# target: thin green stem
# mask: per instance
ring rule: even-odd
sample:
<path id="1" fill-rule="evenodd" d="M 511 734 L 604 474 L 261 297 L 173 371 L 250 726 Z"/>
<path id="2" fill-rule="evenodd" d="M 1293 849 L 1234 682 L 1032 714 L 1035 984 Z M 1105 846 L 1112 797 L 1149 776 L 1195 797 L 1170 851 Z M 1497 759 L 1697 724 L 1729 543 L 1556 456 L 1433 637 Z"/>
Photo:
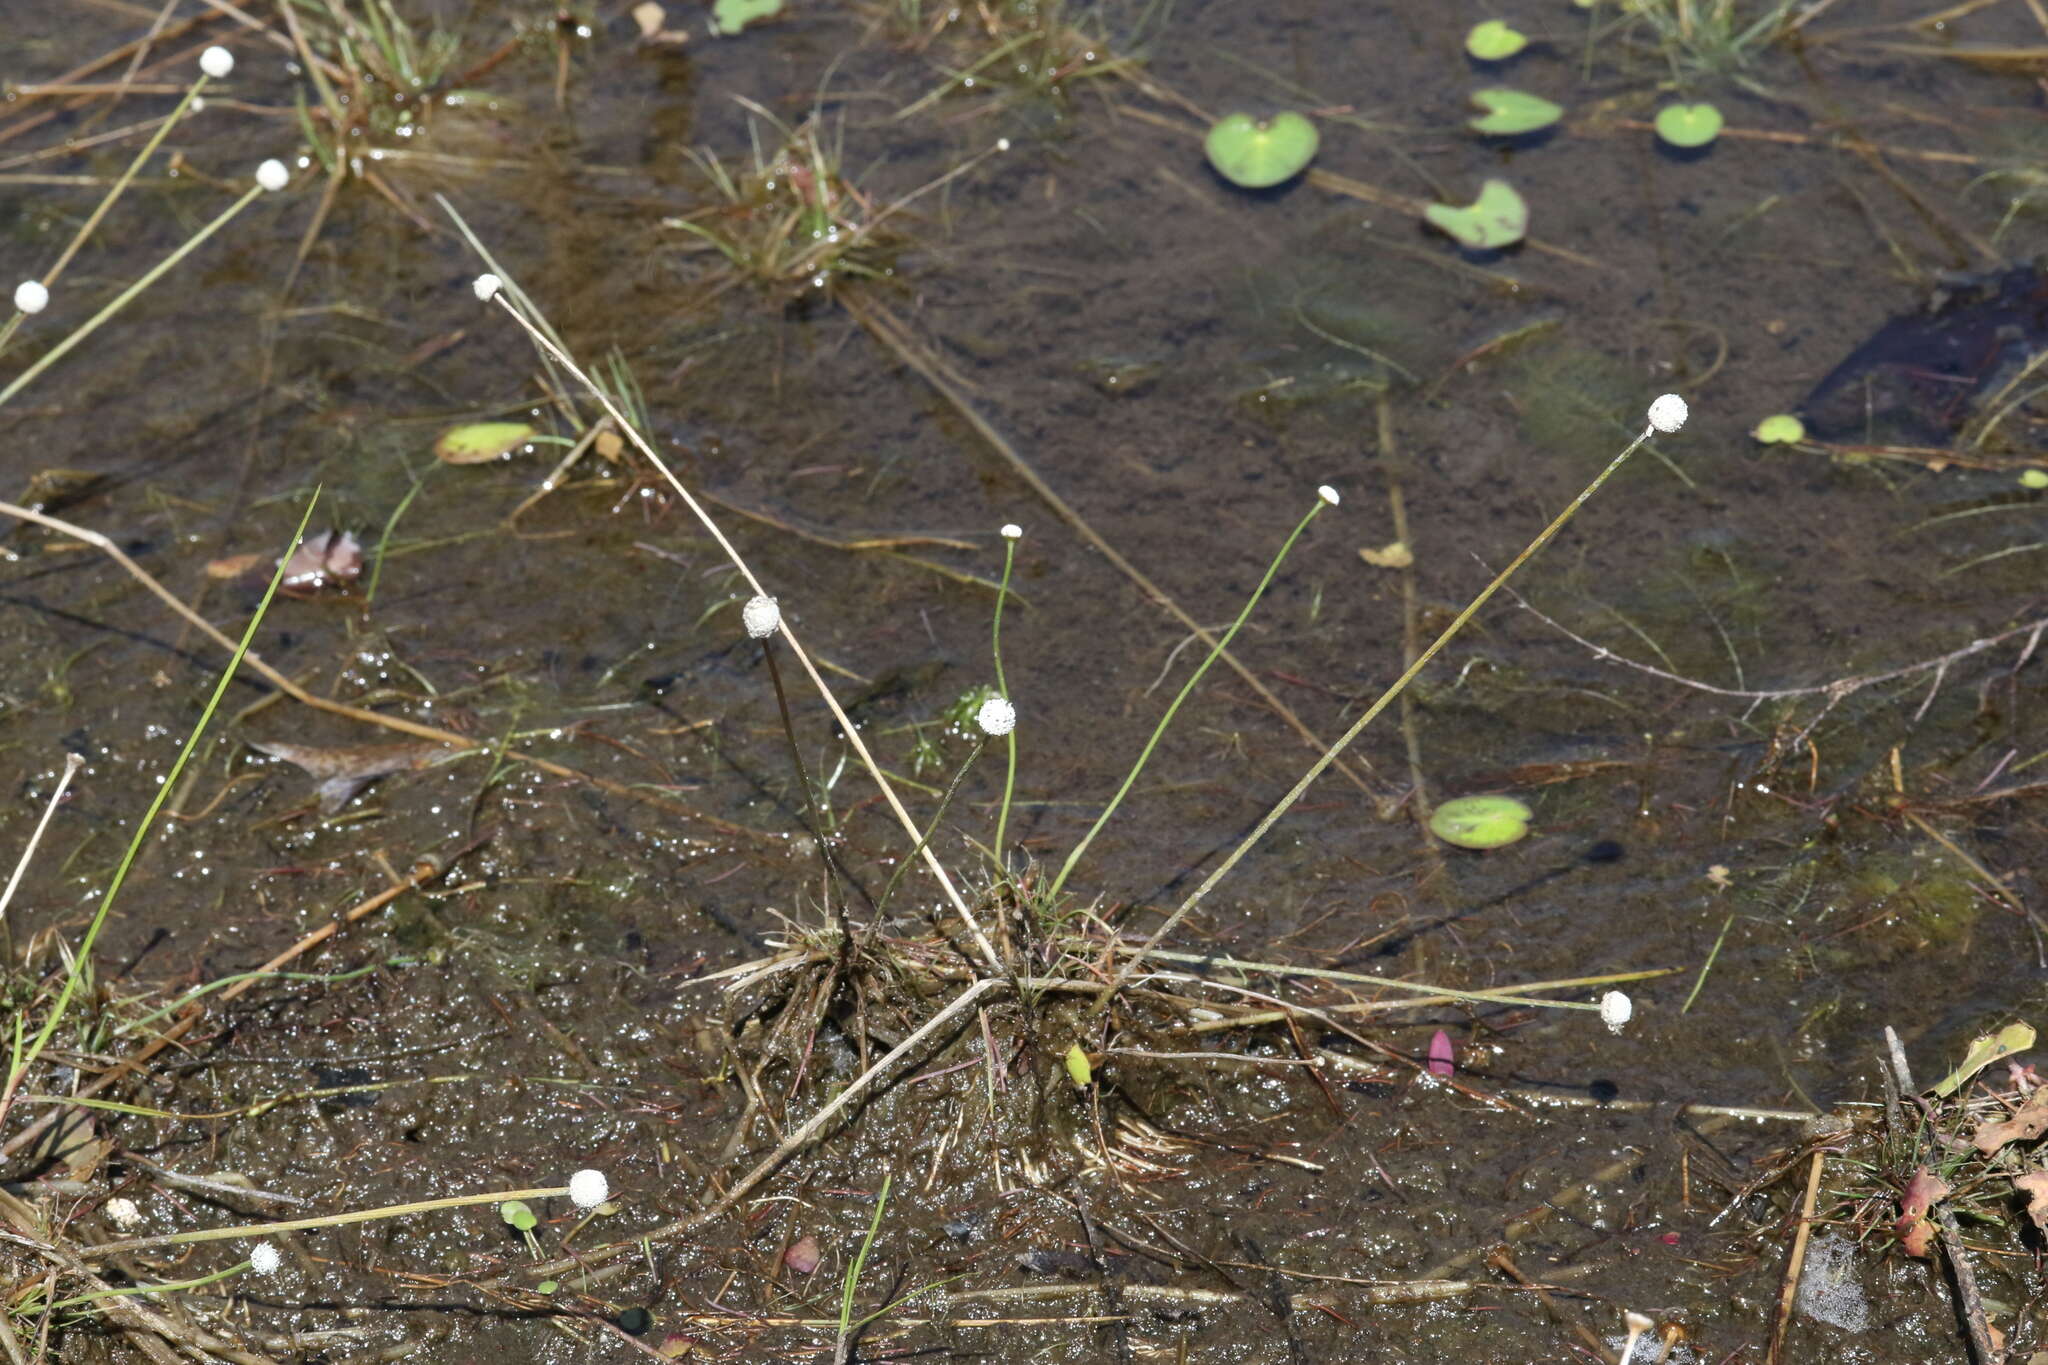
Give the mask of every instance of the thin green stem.
<path id="1" fill-rule="evenodd" d="M 0 391 L 0 406 L 79 344 L 242 211 L 249 203 L 264 192 L 260 186 L 251 186 L 241 197 L 158 264 L 118 295 L 90 319 L 56 345 Z"/>
<path id="2" fill-rule="evenodd" d="M 1464 627 L 1514 573 L 1547 545 L 1554 536 L 1656 430 L 1647 426 L 1515 557 L 1336 741 L 1317 758 L 1292 788 L 1147 940 L 1138 953 L 1129 957 L 1092 1004 L 1091 1014 L 1104 1010 L 1147 954 L 1171 932 L 1304 795 L 1322 773 L 1407 686 Z"/>
<path id="3" fill-rule="evenodd" d="M 842 1338 L 852 1329 L 853 1302 L 858 1282 L 877 1235 L 887 1204 L 893 1176 L 885 1174 L 883 1185 L 879 1193 L 870 1225 L 854 1260 L 847 1269 L 843 1286 L 839 1327 Z"/>
<path id="4" fill-rule="evenodd" d="M 245 1260 L 224 1270 L 187 1280 L 121 1288 L 91 1293 L 59 1301 L 48 1306 L 53 1310 L 69 1308 L 109 1298 L 154 1295 L 203 1287 L 240 1274 L 251 1269 L 252 1262 Z"/>
<path id="5" fill-rule="evenodd" d="M 1313 506 L 1288 536 L 1233 623 L 1194 670 L 1161 717 L 1137 759 L 1103 812 L 1075 848 L 1071 851 L 1045 896 L 1048 904 L 1053 903 L 1082 856 L 1125 799 L 1181 707 L 1217 658 L 1223 654 L 1258 604 L 1285 559 L 1308 526 L 1327 504 L 1319 493 Z M 1324 754 L 1315 771 L 1319 772 L 1347 741 L 1341 740 Z"/>
<path id="6" fill-rule="evenodd" d="M 994 667 L 999 692 L 1006 700 L 1011 699 L 1003 668 L 1000 640 L 1000 632 L 1003 608 L 1008 597 L 1014 562 L 1016 540 L 1005 532 L 1005 565 L 993 615 L 992 634 L 992 648 Z M 993 845 L 1000 871 L 1007 874 L 1006 831 L 1013 800 L 1017 761 L 1016 733 L 1014 729 L 1006 736 L 1007 752 L 1007 768 L 1004 788 Z"/>
<path id="7" fill-rule="evenodd" d="M 134 833 L 101 899 L 90 925 L 73 956 L 59 995 L 26 1052 L 16 1054 L 4 1088 L 0 1090 L 0 1125 L 4 1121 L 20 1085 L 65 1016 L 82 976 L 89 970 L 93 948 L 129 872 L 155 826 L 156 819 L 216 711 L 277 591 L 288 555 L 282 558 L 227 667 L 223 670 L 206 705 Z M 290 543 L 295 546 L 303 536 L 319 496 L 316 490 Z"/>
<path id="8" fill-rule="evenodd" d="M 191 1243 L 265 1237 L 278 1233 L 348 1225 L 384 1220 L 426 1212 L 510 1201 L 568 1197 L 568 1185 L 469 1194 L 276 1222 L 203 1229 L 156 1237 L 113 1242 L 80 1249 L 86 1259 L 98 1259 L 113 1254 Z"/>

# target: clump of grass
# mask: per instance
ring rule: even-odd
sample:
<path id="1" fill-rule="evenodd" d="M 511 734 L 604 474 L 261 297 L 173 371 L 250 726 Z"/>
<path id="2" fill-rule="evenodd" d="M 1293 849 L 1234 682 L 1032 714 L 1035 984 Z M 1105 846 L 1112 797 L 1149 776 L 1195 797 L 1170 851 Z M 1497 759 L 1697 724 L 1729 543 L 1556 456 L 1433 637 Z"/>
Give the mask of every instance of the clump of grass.
<path id="1" fill-rule="evenodd" d="M 1097 8 L 1090 19 L 1078 17 L 1069 0 L 984 0 L 976 4 L 931 3 L 921 0 L 895 0 L 887 16 L 915 49 L 933 58 L 946 74 L 941 83 L 898 115 L 909 116 L 949 96 L 993 92 L 1064 102 L 1076 82 L 1108 76 L 1135 75 L 1141 63 L 1134 55 L 1118 55 Z M 1132 25 L 1129 43 L 1164 15 L 1157 2 L 1141 12 Z"/>
<path id="2" fill-rule="evenodd" d="M 1757 74 L 1762 55 L 1776 42 L 1798 26 L 1798 0 L 1773 0 L 1751 5 L 1738 0 L 1625 0 L 1605 22 L 1596 18 L 1588 36 L 1587 61 L 1604 45 L 1612 43 L 1631 56 L 1648 56 L 1667 68 L 1672 84 L 1684 93 L 1715 83 L 1727 83 L 1760 96 L 1769 92 Z"/>

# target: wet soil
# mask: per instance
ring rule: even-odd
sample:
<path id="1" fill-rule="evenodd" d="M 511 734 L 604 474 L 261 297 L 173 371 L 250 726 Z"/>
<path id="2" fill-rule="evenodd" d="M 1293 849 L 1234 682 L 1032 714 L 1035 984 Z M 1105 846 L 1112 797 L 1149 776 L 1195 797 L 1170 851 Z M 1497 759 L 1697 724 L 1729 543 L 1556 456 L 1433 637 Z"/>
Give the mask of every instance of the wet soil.
<path id="1" fill-rule="evenodd" d="M 1646 30 L 1558 6 L 1520 17 L 1540 41 L 1502 72 L 1463 56 L 1468 7 L 1327 1 L 1070 9 L 1066 17 L 1143 74 L 1071 74 L 1052 91 L 990 79 L 910 110 L 991 41 L 880 7 L 814 4 L 728 40 L 673 5 L 686 47 L 646 45 L 620 6 L 553 23 L 552 6 L 395 4 L 480 60 L 517 28 L 528 38 L 413 134 L 369 138 L 294 272 L 327 179 L 310 163 L 9 405 L 0 495 L 53 468 L 99 475 L 60 514 L 101 532 L 232 636 L 262 596 L 262 573 L 209 579 L 209 562 L 282 553 L 303 508 L 365 544 L 376 578 L 274 604 L 254 647 L 313 692 L 474 735 L 482 752 L 387 776 L 329 816 L 305 772 L 255 746 L 385 744 L 396 738 L 236 683 L 125 889 L 97 954 L 99 1036 L 41 1085 L 59 1091 L 148 1035 L 113 1031 L 184 990 L 253 968 L 435 854 L 453 866 L 227 1006 L 121 1093 L 148 1114 L 89 1113 L 65 1217 L 97 1241 L 116 1192 L 157 1232 L 610 1174 L 618 1208 L 585 1228 L 562 1200 L 543 1209 L 543 1252 L 631 1242 L 704 1205 L 929 1010 L 915 992 L 837 1002 L 805 1062 L 755 1070 L 777 993 L 705 981 L 821 928 L 816 862 L 765 672 L 736 619 L 745 590 L 710 540 L 641 465 L 590 462 L 512 522 L 562 448 L 451 468 L 430 453 L 445 426 L 509 412 L 573 439 L 524 337 L 468 290 L 480 264 L 434 201 L 445 195 L 584 361 L 619 353 L 644 392 L 653 440 L 713 509 L 838 685 L 923 820 L 972 745 L 950 714 L 992 678 L 988 639 L 1004 522 L 1024 527 L 1003 641 L 1022 757 L 1009 857 L 1056 867 L 1119 782 L 1196 653 L 1184 628 L 1059 519 L 965 416 L 864 322 L 883 308 L 993 433 L 1199 623 L 1227 624 L 1321 483 L 1344 494 L 1296 548 L 1234 652 L 1321 737 L 1335 736 L 1404 667 L 1404 580 L 1431 635 L 1639 430 L 1649 397 L 1684 392 L 1693 421 L 1638 455 L 1515 583 L 1537 614 L 1500 598 L 1352 751 L 1362 783 L 1331 773 L 1177 934 L 1185 950 L 1474 988 L 1650 970 L 1618 1035 L 1584 1012 L 1441 1004 L 1319 1029 L 1208 1033 L 1204 1056 L 1161 1059 L 1136 1013 L 1105 1034 L 1056 1004 L 999 1003 L 726 1218 L 645 1246 L 547 1298 L 505 1290 L 531 1254 L 490 1207 L 290 1236 L 278 1278 L 237 1284 L 236 1320 L 272 1359 L 595 1360 L 656 1348 L 751 1360 L 832 1356 L 844 1275 L 881 1207 L 853 1318 L 919 1291 L 865 1329 L 851 1358 L 1556 1361 L 1620 1347 L 1624 1310 L 1686 1326 L 1671 1361 L 1763 1360 L 1803 1185 L 1801 1114 L 1872 1102 L 1886 1025 L 1927 1075 L 1953 1066 L 1971 1036 L 2044 1011 L 2042 766 L 2043 507 L 2013 476 L 2043 449 L 2023 405 L 1977 446 L 1940 453 L 1756 446 L 1748 437 L 1954 272 L 1995 272 L 2048 246 L 2032 190 L 2042 108 L 2032 71 L 1942 56 L 1909 6 L 1851 0 L 1734 72 L 1681 71 L 1738 129 L 1701 157 L 1662 153 L 1644 126 L 1674 80 Z M 0 848 L 22 847 L 69 752 L 87 763 L 7 919 L 17 954 L 78 933 L 225 660 L 104 557 L 35 527 L 12 528 L 0 577 Z M 1227 669 L 1213 670 L 1069 888 L 1107 922 L 1145 934 L 1290 786 L 1314 753 Z M 1009 143 L 902 212 L 879 275 L 763 288 L 663 223 L 714 202 L 694 146 L 736 162 L 769 127 L 736 99 L 831 128 L 847 182 L 880 205 Z M 242 34 L 236 75 L 140 178 L 0 364 L 8 378 L 220 209 L 258 159 L 298 156 L 297 69 L 265 33 Z M 1824 1231 L 1783 1359 L 1888 1362 L 1966 1359 L 1948 1280 L 1877 1233 Z M 1506 176 L 1532 205 L 1531 243 L 1481 258 L 1326 180 L 1246 195 L 1205 167 L 1192 107 L 1323 110 L 1320 169 L 1423 202 Z M 13 159 L 168 109 L 157 95 L 88 103 L 34 129 L 0 105 L 0 276 L 45 269 L 135 144 Z M 826 781 L 842 862 L 872 890 L 908 850 L 820 704 L 791 697 L 806 763 Z M 7 78 L 45 81 L 147 30 L 130 8 L 14 0 Z M 2018 1359 L 2045 1348 L 2039 1237 L 1986 1224 L 1978 1273 Z M 1421 799 L 1505 789 L 1535 807 L 1532 837 L 1484 856 L 1434 845 L 1416 823 Z M 1501 151 L 1463 132 L 1470 89 L 1503 82 L 1567 103 L 1568 125 L 1540 146 Z M 933 845 L 969 886 L 984 887 L 1003 773 L 991 754 L 966 779 Z M 1220 987 L 1330 1004 L 1371 989 L 1210 966 Z M 893 937 L 956 929 L 921 869 L 888 914 Z M 190 1174 L 234 1173 L 301 1206 L 178 1187 L 122 1154 Z M 1970 16 L 1965 41 L 2040 45 L 2023 6 Z M 1393 541 L 1396 489 L 1416 559 L 1411 579 L 1358 556 Z M 139 1359 L 124 1338 L 62 1333 L 56 1359 Z M 13 1155 L 9 1190 L 57 1189 L 66 1163 Z M 1376 1283 L 1469 1281 L 1439 1301 L 1375 1303 Z M 206 1247 L 130 1269 L 175 1278 L 232 1263 Z M 1059 1058 L 1077 1036 L 1110 1054 L 1082 1093 Z M 1438 1029 L 1457 1047 L 1451 1084 L 1418 1066 Z M 516 746 L 609 786 L 500 760 Z M 1889 674 L 2010 632 L 1945 667 Z M 1292 1066 L 1313 1045 L 1356 1066 Z"/>

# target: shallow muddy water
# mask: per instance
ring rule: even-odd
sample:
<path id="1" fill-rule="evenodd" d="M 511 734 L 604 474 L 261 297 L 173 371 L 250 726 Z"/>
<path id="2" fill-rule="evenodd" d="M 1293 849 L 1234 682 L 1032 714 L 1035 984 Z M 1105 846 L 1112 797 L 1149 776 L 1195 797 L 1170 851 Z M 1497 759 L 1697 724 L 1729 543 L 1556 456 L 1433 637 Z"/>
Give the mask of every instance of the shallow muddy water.
<path id="1" fill-rule="evenodd" d="M 396 16 L 453 37 L 462 95 L 373 120 L 331 184 L 294 103 L 319 104 L 273 11 L 244 28 L 185 2 L 136 79 L 184 85 L 202 43 L 232 38 L 240 64 L 150 163 L 0 359 L 3 385 L 229 203 L 264 156 L 295 173 L 8 403 L 0 492 L 102 533 L 229 637 L 243 630 L 304 509 L 365 547 L 359 580 L 276 600 L 252 647 L 312 693 L 474 738 L 467 754 L 410 755 L 331 815 L 304 770 L 253 745 L 380 746 L 407 738 L 285 700 L 247 671 L 231 686 L 97 943 L 96 1032 L 29 1089 L 60 1092 L 135 1049 L 179 992 L 254 969 L 436 855 L 450 868 L 218 1008 L 116 1095 L 140 1114 L 63 1107 L 85 1159 L 10 1149 L 7 1190 L 58 1199 L 79 1242 L 110 1240 L 109 1195 L 140 1205 L 138 1237 L 610 1174 L 617 1208 L 592 1222 L 547 1201 L 532 1251 L 490 1206 L 287 1235 L 279 1274 L 194 1293 L 193 1315 L 268 1359 L 832 1359 L 855 1257 L 852 1359 L 1542 1362 L 1620 1354 L 1625 1311 L 1684 1326 L 1671 1362 L 1764 1360 L 1808 1173 L 1806 1115 L 1873 1103 L 1887 1025 L 1924 1080 L 1954 1067 L 1973 1036 L 2042 1016 L 2044 497 L 2017 477 L 2045 458 L 2029 372 L 2000 346 L 1953 449 L 1878 449 L 1879 424 L 1800 448 L 1753 442 L 1891 320 L 2042 252 L 2040 26 L 2016 3 L 1922 30 L 1910 5 L 1842 0 L 1782 40 L 1715 58 L 1706 3 L 1668 54 L 1649 21 L 1551 3 L 1505 12 L 1537 40 L 1499 67 L 1463 54 L 1478 7 L 1320 0 L 966 12 L 809 3 L 729 39 L 672 3 L 686 45 L 645 42 L 627 10 L 391 0 Z M 776 597 L 922 823 L 972 749 L 960 703 L 994 681 L 989 637 L 1006 522 L 1023 527 L 1001 636 L 1020 756 L 1007 859 L 1043 884 L 1101 811 L 1203 649 L 1104 544 L 1206 629 L 1227 627 L 1323 483 L 1338 490 L 1213 669 L 1070 882 L 1070 938 L 1153 931 L 1314 759 L 1246 674 L 1327 742 L 1637 434 L 1656 394 L 1683 393 L 1692 421 L 1637 453 L 1528 568 L 1495 600 L 1173 935 L 1211 1003 L 1392 999 L 1370 983 L 1232 967 L 1216 957 L 1479 989 L 1642 972 L 1621 1032 L 1587 1011 L 1457 1002 L 1191 1035 L 1136 1005 L 1106 1030 L 1064 996 L 1003 995 L 724 1217 L 675 1233 L 964 981 L 973 949 L 922 866 L 888 907 L 885 932 L 918 961 L 873 997 L 792 969 L 732 993 L 708 977 L 823 934 L 817 854 L 738 574 L 638 455 L 590 456 L 536 500 L 565 443 L 470 466 L 435 460 L 446 427 L 506 415 L 573 442 L 598 408 L 550 401 L 532 344 L 468 287 L 482 265 L 436 200 L 444 196 L 587 367 L 631 371 L 655 443 Z M 0 848 L 25 844 L 70 752 L 86 762 L 7 916 L 16 958 L 77 937 L 227 658 L 105 556 L 40 527 L 12 525 L 0 574 Z M 1948 1277 L 1901 1251 L 1849 1164 L 1829 1165 L 1784 1361 L 1968 1360 Z M 0 280 L 46 271 L 140 143 L 26 157 L 169 111 L 176 94 L 26 99 L 0 104 Z M 855 254 L 764 284 L 675 220 L 786 252 L 775 204 L 726 206 L 696 148 L 735 175 L 783 142 L 774 120 L 816 123 L 858 222 L 904 200 Z M 877 895 L 910 844 L 785 654 L 794 726 L 851 880 Z M 49 82 L 149 30 L 154 9 L 12 0 L 4 77 Z M 1319 177 L 1247 194 L 1204 164 L 1201 117 L 1241 107 L 1315 112 Z M 1987 1313 L 2020 1361 L 2047 1349 L 2040 1234 L 1966 1222 Z M 970 891 L 988 887 L 1004 761 L 991 745 L 944 812 L 931 849 Z M 1466 255 L 1414 215 L 1504 177 L 1530 204 L 1529 241 Z M 1416 817 L 1445 797 L 1498 790 L 1529 802 L 1531 837 L 1485 855 L 1436 844 Z M 1510 149 L 1466 131 L 1471 90 L 1505 83 L 1566 105 L 1562 127 Z M 1729 128 L 1704 155 L 1662 151 L 1646 124 L 1675 93 L 1717 101 Z M 1079 34 L 1055 83 L 1009 78 L 1033 23 Z M 133 1336 L 85 1325 L 56 1333 L 51 1359 L 144 1359 Z M 121 1265 L 154 1281 L 223 1270 L 241 1253 L 206 1244 Z M 178 1185 L 157 1171 L 236 1174 L 291 1203 Z M 531 1290 L 561 1249 L 629 1248 Z M 1098 1055 L 1085 1092 L 1060 1067 L 1074 1041 Z M 1413 568 L 1370 564 L 1402 523 Z M 1449 1078 L 1420 1065 L 1439 1030 L 1456 1050 Z M 333 10 L 304 7 L 310 42 L 333 44 Z M 1010 41 L 967 89 L 948 78 Z"/>

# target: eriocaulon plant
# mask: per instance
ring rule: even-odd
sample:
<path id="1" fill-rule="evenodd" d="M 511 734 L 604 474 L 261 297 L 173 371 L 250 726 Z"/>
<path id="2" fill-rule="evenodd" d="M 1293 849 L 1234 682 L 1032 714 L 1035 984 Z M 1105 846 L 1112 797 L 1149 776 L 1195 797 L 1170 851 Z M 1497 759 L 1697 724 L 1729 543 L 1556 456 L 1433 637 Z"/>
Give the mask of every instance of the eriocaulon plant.
<path id="1" fill-rule="evenodd" d="M 1159 927 L 1140 949 L 1130 955 L 1095 999 L 1094 1011 L 1104 1010 L 1143 960 L 1214 888 L 1295 804 L 1336 758 L 1389 706 L 1515 572 L 1544 548 L 1603 484 L 1642 446 L 1655 435 L 1676 433 L 1688 419 L 1687 403 L 1677 394 L 1664 394 L 1649 405 L 1645 428 L 1459 613 L 1445 629 L 1359 717 L 1355 722 L 1311 764 L 1299 780 Z M 1603 1002 L 1603 1015 L 1615 1028 L 1628 1019 L 1626 996 L 1615 1002 Z"/>
<path id="2" fill-rule="evenodd" d="M 754 597 L 771 597 L 751 568 L 695 496 L 687 488 L 608 393 L 595 383 L 554 339 L 525 295 L 497 271 L 478 276 L 471 286 L 480 302 L 503 309 L 527 334 L 537 349 L 587 390 L 651 466 L 662 475 L 742 577 Z M 792 630 L 786 616 L 778 612 L 777 630 L 837 723 L 851 748 L 878 788 L 894 817 L 908 834 L 954 912 L 967 927 L 977 952 L 991 972 L 1002 973 L 1001 961 L 973 911 L 873 757 L 858 727 L 850 720 Z M 443 206 L 467 233 L 467 226 L 443 199 Z"/>
<path id="3" fill-rule="evenodd" d="M 1337 505 L 1340 497 L 1334 488 L 1326 485 L 1318 487 L 1314 502 L 1280 548 L 1233 623 L 1191 674 L 1160 718 L 1134 764 L 1099 817 L 1067 857 L 1046 893 L 1047 904 L 1056 903 L 1059 893 L 1082 856 L 1125 799 L 1179 710 L 1215 660 L 1223 653 L 1250 616 L 1298 539 L 1322 510 Z"/>

